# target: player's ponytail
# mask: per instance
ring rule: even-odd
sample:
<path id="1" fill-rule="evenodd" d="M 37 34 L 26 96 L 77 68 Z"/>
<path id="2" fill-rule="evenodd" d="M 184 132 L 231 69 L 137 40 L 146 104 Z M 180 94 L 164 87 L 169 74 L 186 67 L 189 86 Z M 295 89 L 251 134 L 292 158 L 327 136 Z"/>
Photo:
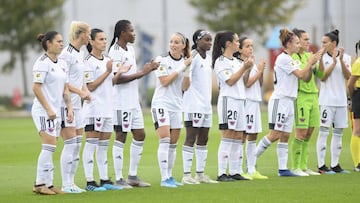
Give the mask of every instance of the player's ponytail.
<path id="1" fill-rule="evenodd" d="M 114 31 L 114 35 L 112 41 L 111 41 L 109 49 L 110 49 L 110 48 L 115 42 L 117 37 L 119 40 L 122 31 L 126 31 L 126 28 L 127 30 L 129 24 L 130 24 L 132 23 L 128 20 L 120 20 L 116 23 Z"/>
<path id="2" fill-rule="evenodd" d="M 212 66 L 214 69 L 214 65 L 217 58 L 221 56 L 224 52 L 226 47 L 226 42 L 232 42 L 234 38 L 235 33 L 230 31 L 225 31 L 221 32 L 218 32 L 215 36 L 215 37 L 213 45 L 212 58 Z"/>
<path id="3" fill-rule="evenodd" d="M 336 29 L 330 32 L 325 34 L 324 36 L 327 36 L 330 40 L 331 42 L 336 41 L 336 47 L 339 43 L 339 30 Z"/>
<path id="4" fill-rule="evenodd" d="M 90 33 L 91 40 L 92 40 L 94 41 L 96 37 L 97 33 L 99 33 L 104 32 L 100 29 L 95 28 L 91 30 L 91 35 Z M 87 44 L 87 49 L 89 53 L 92 51 L 92 46 L 90 42 Z"/>
<path id="5" fill-rule="evenodd" d="M 47 45 L 47 41 L 52 41 L 55 37 L 55 36 L 59 34 L 58 32 L 54 31 L 50 31 L 45 34 L 39 33 L 37 36 L 37 40 L 41 43 L 42 47 L 46 52 L 48 48 Z"/>

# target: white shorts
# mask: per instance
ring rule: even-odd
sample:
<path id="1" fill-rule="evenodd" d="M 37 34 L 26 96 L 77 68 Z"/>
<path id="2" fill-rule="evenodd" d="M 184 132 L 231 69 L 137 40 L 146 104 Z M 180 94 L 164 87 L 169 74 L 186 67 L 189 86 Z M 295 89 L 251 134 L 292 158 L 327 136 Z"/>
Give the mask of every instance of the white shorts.
<path id="1" fill-rule="evenodd" d="M 86 122 L 85 128 L 85 132 L 91 131 L 104 132 L 112 132 L 113 130 L 113 119 L 111 118 L 105 118 L 99 117 L 97 118 L 91 117 L 89 118 L 85 118 L 85 124 Z"/>
<path id="2" fill-rule="evenodd" d="M 326 106 L 322 106 L 321 104 L 320 109 L 320 126 L 325 127 L 341 128 L 347 128 L 348 126 L 348 120 L 347 107 L 342 107 Z"/>
<path id="3" fill-rule="evenodd" d="M 226 130 L 228 129 L 238 131 L 245 131 L 246 122 L 245 117 L 245 100 L 238 99 L 234 99 L 230 97 L 219 97 L 218 99 L 217 112 L 218 110 L 219 128 L 221 130 Z"/>
<path id="4" fill-rule="evenodd" d="M 180 129 L 183 127 L 182 124 L 182 113 L 180 112 L 174 112 L 168 111 L 162 108 L 152 108 L 151 115 L 152 113 L 152 118 L 155 128 L 156 129 L 162 126 L 170 126 L 170 129 Z"/>
<path id="5" fill-rule="evenodd" d="M 261 112 L 260 108 L 261 104 L 262 103 L 258 101 L 246 100 L 245 104 L 245 108 L 246 116 L 245 115 L 246 123 L 246 133 L 252 133 L 250 134 L 261 133 L 262 131 L 262 127 Z"/>
<path id="6" fill-rule="evenodd" d="M 184 121 L 185 127 L 192 127 L 201 128 L 199 127 L 210 128 L 212 125 L 212 114 L 194 113 L 184 113 Z"/>
<path id="7" fill-rule="evenodd" d="M 268 106 L 268 113 L 269 129 L 274 130 L 291 133 L 293 128 L 294 118 L 294 100 L 290 98 L 284 97 L 286 98 L 276 99 L 270 99 Z"/>
<path id="8" fill-rule="evenodd" d="M 73 110 L 74 114 L 74 118 L 72 123 L 67 122 L 67 111 L 68 111 L 66 107 L 61 107 L 61 126 L 62 128 L 69 127 L 75 127 L 76 129 L 80 129 L 85 127 L 85 121 L 82 109 L 75 109 Z"/>
<path id="9" fill-rule="evenodd" d="M 61 128 L 60 126 L 61 120 L 60 122 L 60 117 L 57 117 L 57 118 L 53 120 L 49 120 L 48 116 L 39 116 L 32 114 L 32 117 L 35 125 L 38 131 L 38 132 L 43 131 L 49 135 L 56 137 L 59 137 Z"/>
<path id="10" fill-rule="evenodd" d="M 114 130 L 117 132 L 129 132 L 133 129 L 144 129 L 144 121 L 142 112 L 141 108 L 135 108 L 137 109 L 123 110 L 114 110 L 114 114 L 113 119 Z"/>

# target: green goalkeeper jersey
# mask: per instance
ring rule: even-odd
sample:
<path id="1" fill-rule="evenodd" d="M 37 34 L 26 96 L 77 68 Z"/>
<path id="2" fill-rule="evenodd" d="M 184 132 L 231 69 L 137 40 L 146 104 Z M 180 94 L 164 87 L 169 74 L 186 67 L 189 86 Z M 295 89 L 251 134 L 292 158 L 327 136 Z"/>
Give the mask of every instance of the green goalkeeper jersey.
<path id="1" fill-rule="evenodd" d="M 318 93 L 318 89 L 316 84 L 314 75 L 319 78 L 322 78 L 324 75 L 324 71 L 320 71 L 319 69 L 319 65 L 317 63 L 315 69 L 313 69 L 313 73 L 309 82 L 306 82 L 300 79 L 298 81 L 298 91 L 300 91 L 306 93 Z M 300 61 L 301 65 L 300 66 L 301 69 L 304 69 L 311 55 L 311 53 L 307 52 L 305 52 L 301 54 L 296 53 L 292 55 L 292 57 L 295 61 L 296 60 Z"/>

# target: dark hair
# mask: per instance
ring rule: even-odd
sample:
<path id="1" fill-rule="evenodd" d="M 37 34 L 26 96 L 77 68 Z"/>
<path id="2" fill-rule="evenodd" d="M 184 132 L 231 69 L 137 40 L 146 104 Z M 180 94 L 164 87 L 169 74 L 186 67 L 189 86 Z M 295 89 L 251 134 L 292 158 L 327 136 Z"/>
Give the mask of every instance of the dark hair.
<path id="1" fill-rule="evenodd" d="M 338 45 L 339 41 L 339 30 L 336 29 L 330 32 L 325 34 L 324 36 L 330 37 L 328 38 L 332 41 L 330 42 L 336 41 L 336 45 Z"/>
<path id="2" fill-rule="evenodd" d="M 287 47 L 286 46 L 287 43 L 292 41 L 295 35 L 294 33 L 289 30 L 285 28 L 284 28 L 280 30 L 280 33 L 279 38 L 281 42 L 283 47 Z"/>
<path id="3" fill-rule="evenodd" d="M 117 37 L 118 38 L 119 38 L 121 33 L 122 32 L 127 30 L 129 24 L 130 24 L 132 23 L 128 20 L 119 20 L 115 25 L 114 34 L 113 38 L 110 44 L 110 48 L 115 42 Z"/>
<path id="4" fill-rule="evenodd" d="M 301 29 L 294 28 L 292 31 L 294 34 L 300 38 L 303 33 L 306 33 L 306 31 Z"/>
<path id="5" fill-rule="evenodd" d="M 200 29 L 196 31 L 195 32 L 193 35 L 193 42 L 192 49 L 196 49 L 197 47 L 197 41 L 201 39 L 206 35 L 209 34 L 210 36 L 210 32 L 202 29 Z"/>
<path id="6" fill-rule="evenodd" d="M 241 37 L 239 40 L 239 48 L 242 49 L 244 44 L 244 41 L 249 38 L 245 36 L 246 37 Z M 240 59 L 241 55 L 240 51 L 236 52 L 232 55 L 235 57 L 239 59 Z"/>
<path id="7" fill-rule="evenodd" d="M 98 33 L 104 32 L 103 31 L 103 30 L 95 28 L 91 30 L 91 35 L 90 33 L 91 40 L 95 40 L 97 32 Z M 87 45 L 87 49 L 89 53 L 92 51 L 92 47 L 90 43 L 90 41 Z"/>
<path id="8" fill-rule="evenodd" d="M 230 31 L 222 31 L 224 32 L 219 32 L 215 35 L 214 44 L 213 42 L 212 60 L 212 66 L 214 67 L 215 62 L 218 57 L 222 55 L 225 49 L 226 42 L 232 42 L 234 38 L 235 33 Z"/>
<path id="9" fill-rule="evenodd" d="M 50 31 L 44 34 L 41 33 L 37 35 L 37 39 L 40 43 L 41 42 L 42 47 L 46 52 L 48 49 L 46 42 L 49 41 L 51 42 L 55 37 L 55 36 L 59 34 L 58 32 L 54 31 Z"/>
<path id="10" fill-rule="evenodd" d="M 360 40 L 356 43 L 355 47 L 356 51 L 356 56 L 358 56 L 358 50 L 360 50 Z"/>

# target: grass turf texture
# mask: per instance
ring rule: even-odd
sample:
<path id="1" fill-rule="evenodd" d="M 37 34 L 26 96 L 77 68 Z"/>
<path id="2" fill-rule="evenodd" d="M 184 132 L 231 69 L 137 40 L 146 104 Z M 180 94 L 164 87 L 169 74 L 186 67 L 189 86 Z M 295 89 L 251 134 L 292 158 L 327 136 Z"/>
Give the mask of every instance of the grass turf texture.
<path id="1" fill-rule="evenodd" d="M 144 147 L 143 156 L 139 168 L 138 175 L 143 179 L 151 183 L 153 187 L 147 188 L 136 188 L 128 190 L 99 192 L 88 192 L 81 194 L 73 194 L 49 196 L 35 195 L 31 190 L 35 179 L 36 165 L 41 143 L 31 118 L 0 119 L 0 202 L 34 202 L 38 203 L 45 202 L 129 202 L 179 202 L 183 203 L 188 202 L 354 202 L 358 200 L 357 196 L 360 177 L 360 173 L 352 172 L 353 166 L 349 147 L 351 132 L 349 128 L 344 131 L 343 146 L 340 162 L 343 168 L 350 170 L 352 174 L 343 174 L 285 178 L 277 176 L 276 144 L 272 144 L 269 148 L 260 158 L 257 163 L 258 169 L 262 174 L 269 176 L 269 180 L 259 180 L 212 184 L 186 185 L 173 189 L 160 187 L 160 174 L 157 161 L 157 155 L 158 139 L 155 133 L 149 113 L 145 113 L 145 128 L 147 135 Z M 217 128 L 217 116 L 214 114 L 214 127 L 211 129 L 208 148 L 209 152 L 207 162 L 206 173 L 215 179 L 217 175 L 217 151 L 220 138 L 220 133 Z M 182 131 L 177 150 L 177 157 L 173 175 L 177 180 L 181 181 L 183 171 L 181 153 L 185 130 Z M 55 170 L 54 175 L 54 185 L 60 188 L 61 182 L 59 161 L 62 148 L 62 141 L 60 137 L 54 157 Z M 317 129 L 310 142 L 310 152 L 309 167 L 315 170 L 317 165 L 315 145 L 317 134 Z M 129 158 L 129 146 L 132 138 L 129 134 L 124 152 L 124 165 L 123 176 L 127 177 Z M 81 161 L 76 176 L 76 185 L 85 188 L 85 178 Z M 108 153 L 109 167 L 109 176 L 115 178 L 111 155 L 111 146 Z M 265 111 L 263 117 L 263 128 L 265 132 L 260 135 L 258 140 L 267 133 L 267 119 Z M 330 165 L 330 153 L 328 149 L 326 164 Z M 94 176 L 98 179 L 97 170 L 95 165 Z M 288 166 L 291 166 L 291 159 L 289 154 Z M 330 143 L 331 134 L 327 141 Z M 196 165 L 193 161 L 193 170 Z"/>

